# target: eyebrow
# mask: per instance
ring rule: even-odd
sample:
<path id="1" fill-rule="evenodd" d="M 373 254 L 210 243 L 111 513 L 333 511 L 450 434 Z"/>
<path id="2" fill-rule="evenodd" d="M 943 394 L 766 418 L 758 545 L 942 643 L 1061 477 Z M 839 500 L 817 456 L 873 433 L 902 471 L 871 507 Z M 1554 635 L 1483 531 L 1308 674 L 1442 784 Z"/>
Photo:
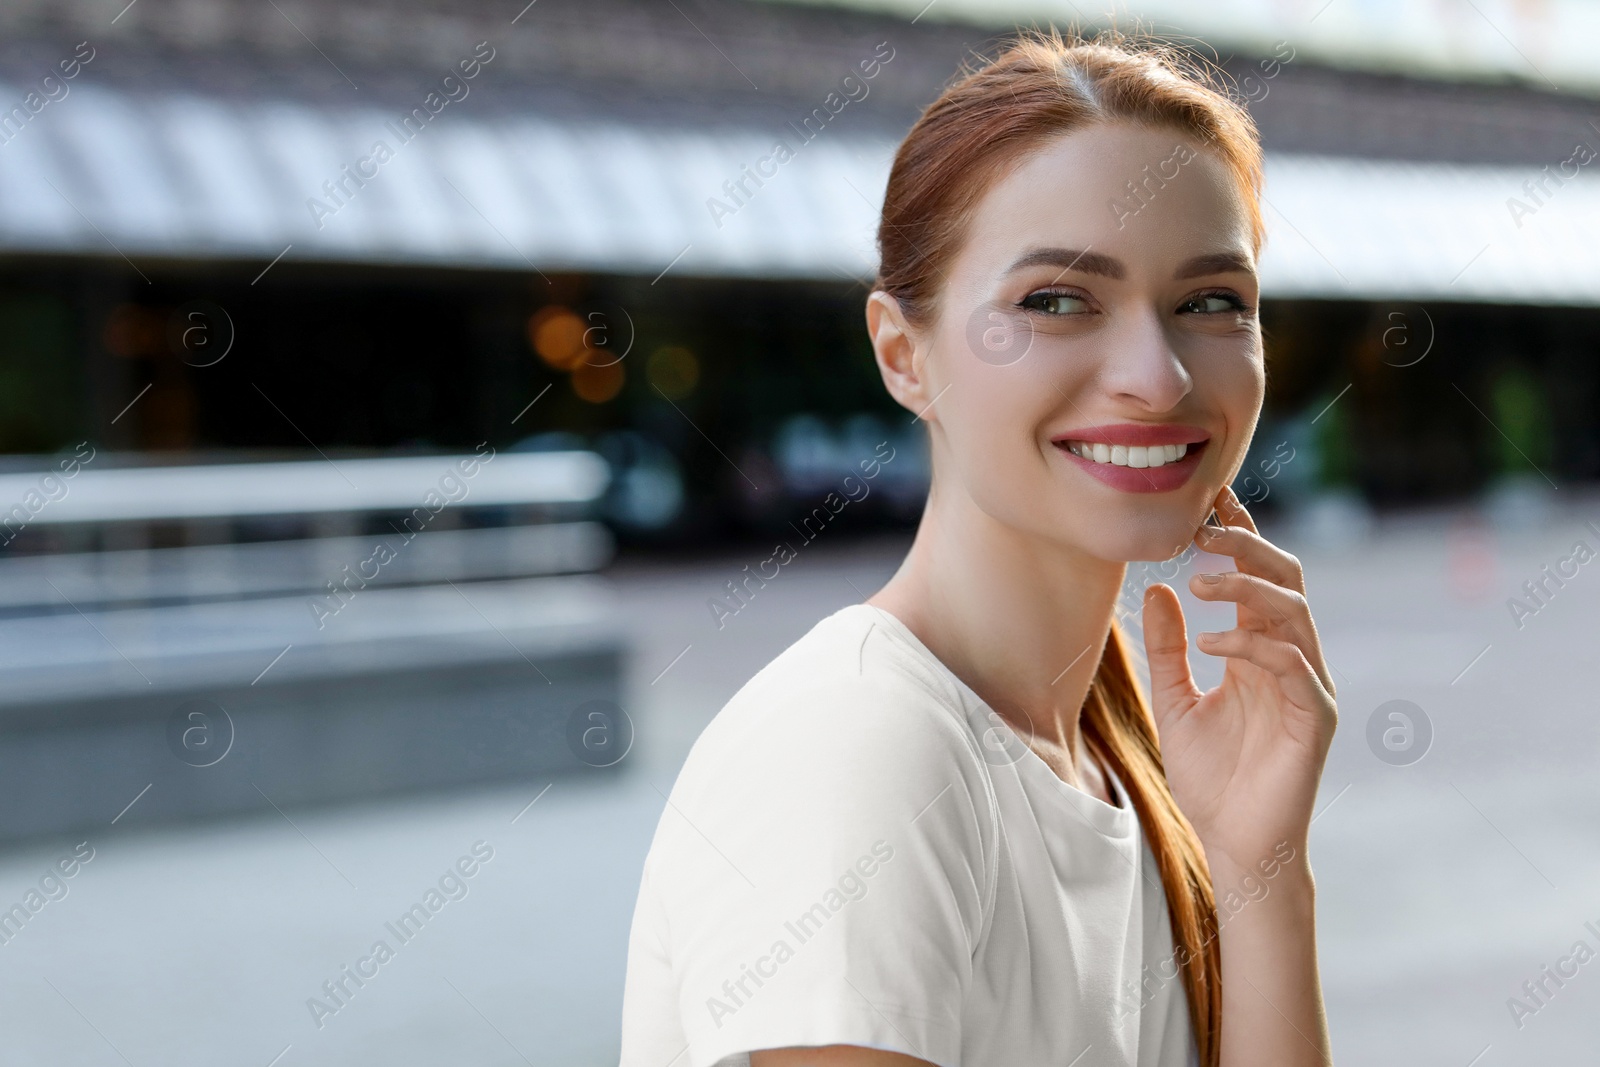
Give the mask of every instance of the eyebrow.
<path id="1" fill-rule="evenodd" d="M 1254 265 L 1249 257 L 1238 251 L 1228 251 L 1202 254 L 1191 259 L 1182 264 L 1175 273 L 1174 278 L 1179 280 L 1220 273 L 1231 273 L 1235 272 L 1255 275 Z"/>
<path id="2" fill-rule="evenodd" d="M 1049 266 L 1121 280 L 1126 277 L 1126 270 L 1122 262 L 1110 256 L 1095 251 L 1047 247 L 1030 250 L 1011 265 L 1008 273 L 1035 266 Z M 1239 252 L 1230 250 L 1199 255 L 1180 265 L 1174 275 L 1175 279 L 1185 279 L 1212 274 L 1235 272 L 1256 275 L 1250 258 Z"/>
<path id="3" fill-rule="evenodd" d="M 1050 266 L 1122 280 L 1126 274 L 1123 264 L 1111 256 L 1087 250 L 1079 250 L 1051 247 L 1032 249 L 1012 264 L 1008 273 L 1035 266 Z"/>

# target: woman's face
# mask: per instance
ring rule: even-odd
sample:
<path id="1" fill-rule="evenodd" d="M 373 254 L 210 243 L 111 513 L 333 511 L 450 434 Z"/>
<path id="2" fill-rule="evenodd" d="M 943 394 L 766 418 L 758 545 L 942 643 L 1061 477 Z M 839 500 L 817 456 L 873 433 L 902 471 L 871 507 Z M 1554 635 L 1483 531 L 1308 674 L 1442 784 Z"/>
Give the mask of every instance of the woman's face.
<path id="1" fill-rule="evenodd" d="M 917 388 L 932 430 L 936 479 L 956 479 L 979 508 L 1004 525 L 1072 544 L 1092 556 L 1115 561 L 1168 559 L 1187 546 L 1215 496 L 1241 465 L 1263 399 L 1264 371 L 1249 217 L 1233 178 L 1219 157 L 1181 134 L 1105 124 L 1060 136 L 1030 156 L 992 187 L 980 202 L 942 289 L 937 320 L 923 333 L 910 335 L 920 364 Z"/>

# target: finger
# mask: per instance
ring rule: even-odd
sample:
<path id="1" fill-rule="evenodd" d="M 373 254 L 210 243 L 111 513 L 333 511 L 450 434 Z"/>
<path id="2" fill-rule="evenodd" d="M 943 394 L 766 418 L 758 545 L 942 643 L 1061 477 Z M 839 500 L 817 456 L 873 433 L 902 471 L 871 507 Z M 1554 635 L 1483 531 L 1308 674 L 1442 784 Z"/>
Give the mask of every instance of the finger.
<path id="1" fill-rule="evenodd" d="M 1217 543 L 1221 538 L 1233 533 L 1259 537 L 1259 533 L 1250 515 L 1230 486 L 1224 485 L 1214 497 L 1214 513 L 1221 525 L 1224 534 L 1220 536 L 1210 533 L 1211 527 L 1202 528 L 1208 535 L 1208 543 L 1201 546 L 1214 553 L 1218 552 Z M 1237 609 L 1235 625 L 1240 628 L 1257 630 L 1265 628 L 1269 620 L 1247 604 L 1240 602 Z M 1246 570 L 1250 569 L 1236 560 L 1236 564 Z M 1243 547 L 1249 542 L 1235 542 Z"/>
<path id="2" fill-rule="evenodd" d="M 1201 600 L 1234 602 L 1251 609 L 1253 618 L 1262 620 L 1263 625 L 1244 625 L 1245 629 L 1256 630 L 1289 642 L 1298 647 L 1330 693 L 1334 688 L 1320 648 L 1320 641 L 1305 596 L 1259 577 L 1238 572 L 1224 572 L 1219 574 L 1197 574 L 1191 578 L 1190 589 Z"/>
<path id="3" fill-rule="evenodd" d="M 1305 590 L 1303 569 L 1298 558 L 1268 541 L 1259 534 L 1240 526 L 1206 526 L 1201 527 L 1195 536 L 1195 544 L 1206 552 L 1233 558 L 1241 571 L 1256 575 L 1276 584 L 1303 594 Z"/>
<path id="4" fill-rule="evenodd" d="M 1142 619 L 1144 640 L 1151 687 L 1152 707 L 1159 734 L 1170 721 L 1194 704 L 1202 694 L 1193 679 L 1188 658 L 1188 643 L 1181 605 L 1176 594 L 1169 586 L 1159 583 L 1149 586 L 1144 595 Z"/>
<path id="5" fill-rule="evenodd" d="M 1311 623 L 1309 608 L 1303 595 L 1257 576 L 1237 571 L 1213 573 L 1199 573 L 1190 577 L 1190 589 L 1199 599 L 1239 603 L 1250 607 L 1268 623 L 1284 628 L 1300 622 Z"/>
<path id="6" fill-rule="evenodd" d="M 1198 647 L 1206 654 L 1249 662 L 1277 678 L 1284 694 L 1295 705 L 1307 710 L 1327 711 L 1333 702 L 1299 647 L 1288 642 L 1274 639 L 1256 631 L 1236 629 L 1217 633 L 1199 633 Z"/>
<path id="7" fill-rule="evenodd" d="M 1219 518 L 1228 526 L 1242 527 L 1252 533 L 1260 533 L 1244 504 L 1230 486 L 1225 485 L 1219 492 L 1214 506 Z"/>

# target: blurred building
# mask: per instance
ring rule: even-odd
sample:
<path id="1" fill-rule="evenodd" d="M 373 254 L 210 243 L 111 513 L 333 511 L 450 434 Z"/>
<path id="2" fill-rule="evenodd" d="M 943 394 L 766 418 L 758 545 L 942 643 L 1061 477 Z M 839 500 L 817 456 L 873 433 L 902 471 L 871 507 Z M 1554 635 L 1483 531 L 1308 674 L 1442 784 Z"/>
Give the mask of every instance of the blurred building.
<path id="1" fill-rule="evenodd" d="M 878 201 L 896 140 L 962 61 L 1016 22 L 1054 7 L 867 3 L 833 6 L 730 0 L 539 0 L 531 4 L 413 2 L 365 6 L 206 0 L 105 4 L 0 4 L 0 450 L 17 455 L 69 450 L 80 441 L 158 461 L 469 450 L 481 441 L 530 450 L 587 442 L 614 461 L 611 518 L 625 536 L 719 534 L 780 525 L 810 505 L 819 454 L 853 467 L 855 441 L 895 440 L 901 484 L 860 514 L 900 522 L 915 513 L 919 468 L 913 429 L 882 393 L 860 323 Z M 1541 73 L 1419 61 L 1419 74 L 1371 61 L 1311 30 L 1318 5 L 1280 5 L 1283 22 L 1246 31 L 1227 5 L 1182 27 L 1206 40 L 1259 123 L 1269 155 L 1265 296 L 1272 383 L 1262 462 L 1284 441 L 1314 456 L 1278 484 L 1307 492 L 1344 485 L 1381 504 L 1462 495 L 1523 469 L 1563 483 L 1599 476 L 1600 214 L 1594 84 L 1560 90 Z M 1465 12 L 1415 16 L 1451 27 Z"/>

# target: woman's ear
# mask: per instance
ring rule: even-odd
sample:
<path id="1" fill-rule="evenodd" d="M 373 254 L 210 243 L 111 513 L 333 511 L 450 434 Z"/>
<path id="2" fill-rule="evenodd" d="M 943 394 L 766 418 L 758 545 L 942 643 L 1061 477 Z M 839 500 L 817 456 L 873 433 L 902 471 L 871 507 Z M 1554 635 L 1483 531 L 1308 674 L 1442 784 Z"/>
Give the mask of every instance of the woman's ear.
<path id="1" fill-rule="evenodd" d="M 926 362 L 918 357 L 917 344 L 899 302 L 891 295 L 881 290 L 875 290 L 869 295 L 866 307 L 867 328 L 875 353 L 875 359 L 885 386 L 892 398 L 908 411 L 921 416 L 928 406 L 927 383 L 922 376 Z"/>

